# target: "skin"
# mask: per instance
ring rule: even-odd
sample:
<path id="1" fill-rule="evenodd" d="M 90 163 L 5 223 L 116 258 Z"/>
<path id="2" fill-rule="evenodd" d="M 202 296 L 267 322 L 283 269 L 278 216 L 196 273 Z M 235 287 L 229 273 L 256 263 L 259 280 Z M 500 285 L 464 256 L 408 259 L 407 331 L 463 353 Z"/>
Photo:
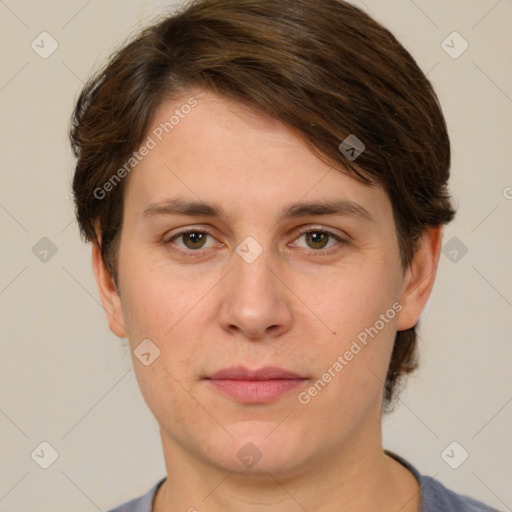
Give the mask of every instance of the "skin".
<path id="1" fill-rule="evenodd" d="M 439 256 L 441 228 L 428 228 L 409 268 L 402 269 L 390 199 L 379 186 L 369 187 L 318 159 L 295 133 L 274 119 L 207 91 L 191 91 L 181 98 L 161 104 L 151 127 L 163 122 L 193 94 L 199 104 L 131 172 L 126 193 L 118 263 L 119 291 L 103 263 L 97 246 L 93 246 L 93 270 L 112 333 L 129 340 L 136 377 L 148 407 L 159 423 L 168 478 L 157 493 L 154 511 L 319 511 L 418 511 L 420 486 L 410 472 L 383 452 L 381 433 L 382 392 L 396 331 L 414 327 L 432 289 Z M 270 365 L 293 371 L 307 378 L 302 386 L 266 404 L 241 404 L 217 392 L 204 377 L 223 368 L 240 365 L 255 369 Z M 319 379 L 365 328 L 371 326 L 396 302 L 402 310 L 305 406 L 296 397 Z M 289 204 L 343 199 L 364 207 L 372 219 L 356 215 L 312 215 L 281 219 L 280 214 Z M 175 198 L 211 203 L 225 210 L 221 217 L 174 215 L 142 216 L 148 205 Z M 132 352 L 148 337 L 160 349 L 160 356 L 147 367 Z M 249 264 L 235 250 L 248 235 L 255 239 L 264 252 Z M 250 441 L 263 456 L 253 467 L 247 467 L 236 454 Z M 188 228 L 212 233 L 197 250 L 197 237 L 171 237 Z M 318 235 L 318 228 L 341 238 Z"/>

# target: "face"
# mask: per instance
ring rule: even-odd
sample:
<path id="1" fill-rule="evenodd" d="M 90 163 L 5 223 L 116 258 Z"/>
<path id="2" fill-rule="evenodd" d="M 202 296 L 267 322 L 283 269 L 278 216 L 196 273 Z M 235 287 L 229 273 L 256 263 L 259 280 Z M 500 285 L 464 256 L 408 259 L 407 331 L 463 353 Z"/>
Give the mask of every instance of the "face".
<path id="1" fill-rule="evenodd" d="M 294 133 L 278 122 L 211 93 L 195 92 L 195 104 L 161 140 L 154 134 L 192 95 L 161 105 L 149 133 L 156 144 L 129 175 L 119 253 L 119 294 L 110 284 L 96 250 L 95 272 L 112 331 L 129 339 L 135 373 L 145 400 L 160 425 L 164 451 L 178 460 L 186 458 L 229 471 L 291 473 L 380 441 L 380 414 L 382 391 L 396 330 L 413 326 L 430 290 L 420 279 L 433 258 L 426 256 L 403 272 L 390 200 L 380 187 L 365 185 L 318 159 Z M 432 255 L 433 243 L 423 253 Z M 150 353 L 142 357 L 146 366 L 135 354 Z"/>

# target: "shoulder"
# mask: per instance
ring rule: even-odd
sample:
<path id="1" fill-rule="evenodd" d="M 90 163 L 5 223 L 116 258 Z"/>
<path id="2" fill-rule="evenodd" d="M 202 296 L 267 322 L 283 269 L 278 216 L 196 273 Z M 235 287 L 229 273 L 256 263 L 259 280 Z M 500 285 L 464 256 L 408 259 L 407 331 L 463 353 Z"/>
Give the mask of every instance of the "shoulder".
<path id="1" fill-rule="evenodd" d="M 459 494 L 447 488 L 439 481 L 427 476 L 420 476 L 421 500 L 421 507 L 420 512 L 456 512 L 460 511 L 467 512 L 497 512 L 497 510 L 475 499 L 465 495 Z"/>
<path id="2" fill-rule="evenodd" d="M 387 455 L 395 459 L 409 470 L 413 474 L 420 484 L 420 508 L 419 512 L 500 512 L 495 509 L 475 499 L 465 495 L 459 494 L 447 488 L 440 482 L 432 477 L 421 475 L 416 468 L 402 457 L 388 450 L 384 450 Z"/>
<path id="3" fill-rule="evenodd" d="M 109 512 L 152 512 L 152 507 L 153 499 L 159 486 L 166 480 L 164 478 L 158 482 L 145 494 L 137 498 L 124 503 L 120 505 L 115 508 L 108 511 Z"/>

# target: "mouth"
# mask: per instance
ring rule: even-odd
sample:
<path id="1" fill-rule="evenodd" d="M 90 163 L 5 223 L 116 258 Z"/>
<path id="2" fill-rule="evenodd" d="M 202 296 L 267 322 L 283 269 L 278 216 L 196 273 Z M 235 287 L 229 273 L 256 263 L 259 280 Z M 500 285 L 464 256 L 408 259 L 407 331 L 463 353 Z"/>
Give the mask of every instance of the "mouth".
<path id="1" fill-rule="evenodd" d="M 277 367 L 267 367 L 256 370 L 252 370 L 242 367 L 231 367 L 219 371 L 205 378 L 214 390 L 240 403 L 247 404 L 260 404 L 269 403 L 288 393 L 308 380 L 307 378 L 296 373 Z"/>

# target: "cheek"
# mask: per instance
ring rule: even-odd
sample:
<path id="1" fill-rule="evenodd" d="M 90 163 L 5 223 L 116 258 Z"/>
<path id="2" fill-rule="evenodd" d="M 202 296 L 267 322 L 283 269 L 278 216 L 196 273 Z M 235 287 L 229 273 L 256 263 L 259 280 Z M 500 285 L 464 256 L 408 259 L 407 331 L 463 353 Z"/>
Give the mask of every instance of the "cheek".
<path id="1" fill-rule="evenodd" d="M 312 308 L 318 315 L 322 325 L 315 320 L 319 325 L 314 343 L 316 354 L 314 358 L 317 378 L 321 379 L 319 388 L 327 381 L 330 392 L 325 394 L 325 399 L 341 400 L 346 403 L 351 403 L 355 397 L 366 396 L 370 399 L 380 396 L 380 388 L 384 382 L 395 336 L 398 314 L 402 306 L 398 303 L 397 270 L 392 268 L 388 271 L 378 264 L 358 267 L 318 283 L 313 293 L 309 292 Z"/>
<path id="2" fill-rule="evenodd" d="M 139 387 L 146 403 L 157 419 L 162 420 L 173 431 L 185 435 L 183 424 L 178 419 L 186 416 L 191 418 L 200 417 L 201 411 L 194 411 L 195 404 L 187 390 L 190 386 L 188 373 L 204 355 L 204 348 L 201 344 L 200 326 L 197 321 L 201 311 L 201 300 L 208 288 L 209 280 L 205 283 L 206 291 L 178 278 L 166 279 L 161 271 L 138 268 L 131 272 L 127 268 L 123 302 L 133 366 Z M 138 349 L 142 341 L 150 339 L 156 348 L 149 348 L 151 363 L 146 366 L 138 357 L 142 352 Z"/>
<path id="3" fill-rule="evenodd" d="M 397 284 L 400 280 L 397 270 L 377 263 L 354 266 L 349 269 L 341 269 L 332 272 L 328 275 L 315 281 L 297 285 L 297 295 L 306 298 L 305 302 L 330 331 L 343 340 L 353 339 L 366 328 L 373 326 L 380 318 L 384 314 L 391 309 L 386 317 L 386 327 L 395 323 L 396 312 L 392 307 L 399 297 L 400 288 Z"/>
<path id="4" fill-rule="evenodd" d="M 133 364 L 139 385 L 149 407 L 154 411 L 165 393 L 165 407 L 169 406 L 176 411 L 181 400 L 189 402 L 182 386 L 189 388 L 190 372 L 204 360 L 208 341 L 204 334 L 206 311 L 211 305 L 208 300 L 208 293 L 219 279 L 218 275 L 205 275 L 198 279 L 186 279 L 160 266 L 138 265 L 133 264 L 123 267 L 122 299 L 123 311 L 128 332 Z M 148 340 L 155 344 L 157 356 L 150 366 L 145 366 L 137 358 L 137 349 L 143 340 Z M 125 259 L 131 263 L 142 260 L 133 257 Z"/>
<path id="5" fill-rule="evenodd" d="M 152 264 L 150 260 L 127 250 L 124 255 L 123 267 L 120 257 L 120 272 L 123 278 L 121 285 L 123 311 L 125 315 L 126 326 L 132 338 L 147 337 L 164 342 L 181 328 L 182 322 L 199 308 L 208 291 L 215 283 L 215 276 L 205 275 L 200 279 L 187 279 L 180 275 L 180 268 L 172 270 L 160 264 Z"/>

